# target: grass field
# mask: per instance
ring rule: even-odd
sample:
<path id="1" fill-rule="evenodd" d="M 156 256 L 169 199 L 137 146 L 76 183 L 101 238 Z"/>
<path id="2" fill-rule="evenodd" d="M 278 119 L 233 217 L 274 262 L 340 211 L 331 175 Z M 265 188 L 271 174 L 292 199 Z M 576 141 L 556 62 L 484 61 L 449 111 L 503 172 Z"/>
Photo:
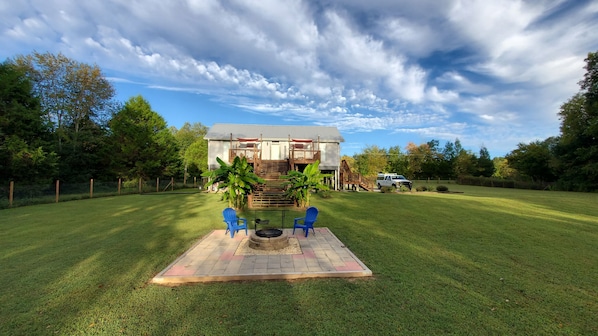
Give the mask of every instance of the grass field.
<path id="1" fill-rule="evenodd" d="M 115 335 L 280 335 L 497 334 L 534 334 L 591 335 L 598 331 L 598 194 L 547 192 L 448 185 L 453 193 L 333 193 L 330 199 L 314 197 L 311 203 L 321 209 L 317 225 L 329 227 L 375 274 L 370 279 L 322 279 L 194 284 L 170 288 L 147 283 L 150 279 L 212 229 L 222 229 L 221 211 L 226 206 L 217 195 L 191 194 L 127 195 L 0 210 L 0 335 L 96 334 Z"/>

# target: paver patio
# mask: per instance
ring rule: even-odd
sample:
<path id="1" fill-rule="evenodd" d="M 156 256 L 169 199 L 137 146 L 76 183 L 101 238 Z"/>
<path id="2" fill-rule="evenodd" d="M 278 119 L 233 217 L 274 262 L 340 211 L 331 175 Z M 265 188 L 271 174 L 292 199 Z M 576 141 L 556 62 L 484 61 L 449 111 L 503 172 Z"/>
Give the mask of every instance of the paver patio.
<path id="1" fill-rule="evenodd" d="M 242 248 L 248 238 L 242 230 L 232 238 L 222 230 L 214 230 L 201 239 L 182 255 L 152 279 L 153 283 L 169 285 L 199 282 L 253 280 L 278 279 L 291 279 L 325 277 L 365 277 L 373 275 L 371 270 L 364 264 L 326 227 L 315 228 L 315 234 L 310 233 L 308 237 L 304 237 L 303 232 L 298 230 L 294 236 L 291 229 L 283 230 L 297 246 L 297 248 L 265 253 L 260 251 L 254 252 L 263 254 L 248 254 Z"/>

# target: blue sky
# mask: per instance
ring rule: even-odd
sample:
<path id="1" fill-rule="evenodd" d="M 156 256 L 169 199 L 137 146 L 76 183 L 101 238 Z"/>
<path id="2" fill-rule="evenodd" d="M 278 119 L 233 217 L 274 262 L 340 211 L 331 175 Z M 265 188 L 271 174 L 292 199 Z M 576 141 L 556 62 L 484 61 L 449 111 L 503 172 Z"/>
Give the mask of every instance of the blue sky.
<path id="1" fill-rule="evenodd" d="M 598 1 L 508 0 L 478 1 L 456 0 L 352 0 L 338 1 L 254 0 L 236 1 L 186 0 L 171 1 L 21 0 L 0 3 L 0 57 L 4 59 L 37 51 L 63 54 L 78 61 L 100 66 L 117 90 L 117 100 L 124 101 L 140 93 L 170 125 L 179 128 L 186 122 L 199 122 L 207 126 L 217 123 L 242 123 L 284 125 L 316 125 L 337 126 L 343 136 L 342 154 L 353 155 L 368 146 L 404 148 L 410 142 L 420 144 L 436 138 L 443 145 L 458 138 L 464 147 L 478 153 L 481 146 L 486 146 L 492 156 L 502 156 L 516 148 L 518 143 L 539 140 L 559 134 L 558 107 L 579 90 L 577 82 L 584 76 L 584 59 L 588 52 L 598 50 Z"/>

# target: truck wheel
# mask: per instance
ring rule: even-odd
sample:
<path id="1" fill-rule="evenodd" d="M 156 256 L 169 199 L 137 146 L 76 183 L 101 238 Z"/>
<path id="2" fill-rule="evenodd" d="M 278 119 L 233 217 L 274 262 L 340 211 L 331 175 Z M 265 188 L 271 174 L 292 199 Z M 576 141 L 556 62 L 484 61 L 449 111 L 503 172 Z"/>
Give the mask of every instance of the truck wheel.
<path id="1" fill-rule="evenodd" d="M 377 185 L 379 190 L 380 188 L 381 190 L 381 185 L 380 184 Z"/>

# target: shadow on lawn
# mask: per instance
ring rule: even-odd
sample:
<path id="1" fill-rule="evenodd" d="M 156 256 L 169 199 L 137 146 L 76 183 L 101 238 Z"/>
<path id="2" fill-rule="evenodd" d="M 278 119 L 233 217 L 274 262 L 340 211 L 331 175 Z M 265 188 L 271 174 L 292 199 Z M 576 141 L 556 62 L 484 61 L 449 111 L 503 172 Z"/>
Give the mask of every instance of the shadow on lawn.
<path id="1" fill-rule="evenodd" d="M 149 280 L 211 229 L 222 229 L 221 211 L 226 205 L 215 195 L 204 195 L 149 197 L 135 195 L 17 209 L 10 214 L 25 224 L 11 225 L 0 218 L 0 259 L 5 272 L 1 273 L 0 334 L 148 333 L 153 334 L 262 334 L 266 331 L 281 334 L 378 334 L 400 331 L 419 333 L 492 333 L 504 334 L 549 333 L 560 323 L 574 327 L 564 330 L 573 333 L 590 330 L 595 280 L 588 274 L 578 272 L 595 264 L 590 258 L 597 255 L 591 235 L 577 238 L 574 224 L 568 227 L 563 224 L 569 215 L 544 216 L 540 207 L 529 206 L 529 211 L 521 213 L 512 210 L 512 205 L 491 206 L 497 200 L 464 196 L 429 197 L 371 193 L 339 193 L 328 199 L 314 199 L 312 203 L 320 209 L 317 226 L 326 226 L 375 273 L 372 280 L 322 279 L 289 282 L 279 281 L 199 284 L 171 288 L 146 284 Z M 567 250 L 577 247 L 587 252 L 580 254 Z M 25 219 L 36 216 L 32 209 L 40 209 L 35 220 Z M 527 325 L 541 328 L 527 331 Z"/>
<path id="2" fill-rule="evenodd" d="M 449 195 L 437 197 L 416 197 L 412 195 L 359 195 L 347 193 L 320 204 L 323 215 L 332 214 L 329 227 L 372 271 L 377 278 L 400 282 L 405 291 L 412 287 L 416 288 L 418 305 L 429 306 L 431 315 L 446 309 L 444 318 L 464 305 L 475 315 L 481 314 L 492 318 L 494 325 L 487 326 L 489 332 L 500 330 L 511 331 L 513 319 L 522 314 L 531 321 L 547 327 L 546 331 L 567 324 L 581 330 L 588 327 L 587 317 L 578 314 L 595 300 L 595 279 L 590 270 L 596 256 L 596 218 L 588 208 L 584 213 L 571 214 L 568 210 L 568 200 L 562 199 L 556 204 L 547 199 L 548 205 L 536 199 L 532 202 L 515 199 Z M 414 298 L 404 297 L 405 304 L 414 304 Z M 549 322 L 545 320 L 556 311 L 560 312 Z M 577 295 L 572 296 L 570 290 L 577 291 Z"/>
<path id="3" fill-rule="evenodd" d="M 167 195 L 163 197 L 148 197 L 133 195 L 111 198 L 106 198 L 15 209 L 29 219 L 15 228 L 8 229 L 9 240 L 21 246 L 2 244 L 2 266 L 12 277 L 3 272 L 1 283 L 3 287 L 1 315 L 7 317 L 0 329 L 17 334 L 52 333 L 73 333 L 83 325 L 100 324 L 104 314 L 110 315 L 111 303 L 119 302 L 137 289 L 145 287 L 148 280 L 163 267 L 184 251 L 201 232 L 206 232 L 215 224 L 209 217 L 203 218 L 200 214 L 205 204 L 205 199 L 195 196 Z M 80 317 L 89 318 L 89 311 L 95 311 L 98 321 L 78 321 Z M 31 220 L 37 210 L 42 215 Z"/>

